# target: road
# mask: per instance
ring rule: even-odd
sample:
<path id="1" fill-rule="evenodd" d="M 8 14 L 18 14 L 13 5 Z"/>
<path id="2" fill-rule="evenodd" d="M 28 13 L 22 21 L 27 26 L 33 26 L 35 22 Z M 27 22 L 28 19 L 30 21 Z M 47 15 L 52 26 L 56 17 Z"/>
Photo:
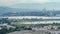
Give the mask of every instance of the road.
<path id="1" fill-rule="evenodd" d="M 18 31 L 10 33 L 6 33 L 9 34 L 49 34 L 45 31 L 35 31 L 25 30 L 21 30 L 23 31 Z"/>

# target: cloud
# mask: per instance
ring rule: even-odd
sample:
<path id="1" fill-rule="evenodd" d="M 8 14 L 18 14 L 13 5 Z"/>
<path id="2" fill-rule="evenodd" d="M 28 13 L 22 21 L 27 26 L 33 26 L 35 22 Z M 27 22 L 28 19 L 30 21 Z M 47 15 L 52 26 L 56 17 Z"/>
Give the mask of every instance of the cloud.
<path id="1" fill-rule="evenodd" d="M 22 3 L 43 3 L 48 2 L 48 0 L 26 0 Z"/>
<path id="2" fill-rule="evenodd" d="M 0 4 L 8 4 L 9 2 L 9 0 L 0 0 Z"/>
<path id="3" fill-rule="evenodd" d="M 44 3 L 49 1 L 47 0 L 0 0 L 0 4 L 3 5 L 10 5 L 8 4 L 12 5 L 10 4 L 22 3 Z"/>
<path id="4" fill-rule="evenodd" d="M 48 0 L 51 2 L 58 2 L 56 3 L 60 2 L 60 0 Z"/>
<path id="5" fill-rule="evenodd" d="M 33 2 L 40 3 L 45 3 L 49 1 L 47 0 L 33 0 Z"/>
<path id="6" fill-rule="evenodd" d="M 60 0 L 0 0 L 0 4 L 3 5 L 10 5 L 8 4 L 12 5 L 11 4 L 23 3 L 42 3 L 53 2 L 60 2 Z"/>
<path id="7" fill-rule="evenodd" d="M 60 2 L 60 0 L 0 0 L 0 4 L 9 4 L 20 3 L 41 3 L 52 2 Z"/>
<path id="8" fill-rule="evenodd" d="M 11 4 L 11 1 L 9 0 L 0 0 L 0 6 L 3 6 Z"/>
<path id="9" fill-rule="evenodd" d="M 58 3 L 59 2 L 60 4 L 60 0 L 0 0 L 0 6 L 8 6 L 18 4 L 25 3 L 23 4 L 28 3 L 38 3 L 42 4 L 52 2 L 57 2 Z"/>

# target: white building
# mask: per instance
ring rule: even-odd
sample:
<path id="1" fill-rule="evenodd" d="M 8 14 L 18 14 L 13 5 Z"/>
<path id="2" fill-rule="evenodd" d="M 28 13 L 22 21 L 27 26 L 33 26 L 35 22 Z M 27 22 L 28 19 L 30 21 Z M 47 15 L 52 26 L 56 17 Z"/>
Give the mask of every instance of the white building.
<path id="1" fill-rule="evenodd" d="M 24 22 L 20 24 L 39 24 L 43 23 L 41 24 L 52 23 L 60 23 L 60 17 L 52 16 L 53 17 L 43 16 L 9 16 L 5 17 L 0 17 L 0 18 L 4 18 L 13 19 L 41 19 L 39 21 L 33 22 Z"/>
<path id="2" fill-rule="evenodd" d="M 9 25 L 5 23 L 6 24 L 0 24 L 0 30 L 4 27 L 6 26 L 7 29 L 12 28 L 16 29 L 15 28 L 17 27 L 11 26 Z"/>

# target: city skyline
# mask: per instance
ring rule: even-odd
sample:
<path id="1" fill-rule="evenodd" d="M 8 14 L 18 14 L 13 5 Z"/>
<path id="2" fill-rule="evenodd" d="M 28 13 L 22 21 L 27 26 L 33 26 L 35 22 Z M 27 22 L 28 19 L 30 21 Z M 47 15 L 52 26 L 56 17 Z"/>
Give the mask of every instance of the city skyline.
<path id="1" fill-rule="evenodd" d="M 0 0 L 0 6 L 10 7 L 15 8 L 21 8 L 34 9 L 41 9 L 46 8 L 48 10 L 53 10 L 51 9 L 60 10 L 60 0 Z"/>

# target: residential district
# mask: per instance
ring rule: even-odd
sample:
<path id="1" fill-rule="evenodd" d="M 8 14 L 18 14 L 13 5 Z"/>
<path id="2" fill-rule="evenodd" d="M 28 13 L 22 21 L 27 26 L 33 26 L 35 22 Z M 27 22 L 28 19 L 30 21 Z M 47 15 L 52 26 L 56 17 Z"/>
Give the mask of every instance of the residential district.
<path id="1" fill-rule="evenodd" d="M 15 17 L 17 18 L 13 17 L 0 17 L 0 34 L 60 34 L 60 22 L 59 24 L 60 20 L 60 17 L 40 17 L 42 16 L 38 17 L 34 17 L 30 16 L 32 17 L 26 16 L 24 17 Z"/>

